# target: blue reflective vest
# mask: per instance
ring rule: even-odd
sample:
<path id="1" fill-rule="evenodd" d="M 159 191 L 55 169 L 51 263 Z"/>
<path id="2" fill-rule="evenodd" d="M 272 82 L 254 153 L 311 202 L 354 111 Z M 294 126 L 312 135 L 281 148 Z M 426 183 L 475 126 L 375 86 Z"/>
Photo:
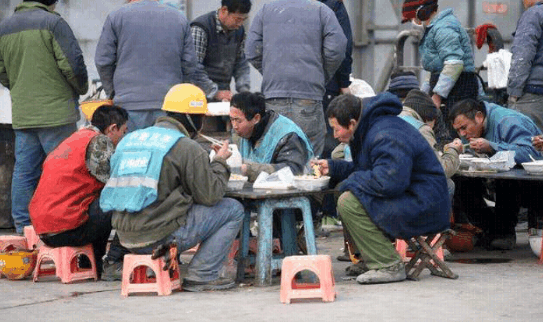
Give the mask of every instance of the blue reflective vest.
<path id="1" fill-rule="evenodd" d="M 240 152 L 243 158 L 257 163 L 266 164 L 272 163 L 273 154 L 279 141 L 286 135 L 292 133 L 296 133 L 304 142 L 308 151 L 309 160 L 313 157 L 313 150 L 308 138 L 302 130 L 292 121 L 285 116 L 279 115 L 265 134 L 260 144 L 254 148 L 251 147 L 251 144 L 248 139 L 241 138 L 240 143 Z"/>
<path id="2" fill-rule="evenodd" d="M 163 159 L 175 143 L 185 135 L 175 130 L 155 126 L 136 131 L 127 135 L 118 145 L 114 154 L 111 159 L 111 175 L 102 191 L 100 198 L 100 207 L 104 212 L 114 210 L 119 211 L 138 212 L 156 201 L 158 194 L 158 183 L 160 176 Z"/>
<path id="3" fill-rule="evenodd" d="M 418 130 L 422 127 L 425 123 L 410 116 L 404 115 L 398 115 L 398 117 L 402 118 L 402 119 L 410 124 Z"/>

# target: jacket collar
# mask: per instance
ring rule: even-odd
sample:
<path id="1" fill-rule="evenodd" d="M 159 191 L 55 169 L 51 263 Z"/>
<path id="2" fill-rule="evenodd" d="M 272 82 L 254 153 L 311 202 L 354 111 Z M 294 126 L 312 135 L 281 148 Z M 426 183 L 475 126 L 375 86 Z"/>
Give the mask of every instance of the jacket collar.
<path id="1" fill-rule="evenodd" d="M 25 1 L 16 6 L 15 11 L 15 12 L 28 10 L 39 9 L 44 10 L 53 14 L 54 14 L 61 16 L 56 12 L 49 9 L 49 6 L 42 4 L 42 3 L 30 1 L 31 2 Z"/>
<path id="2" fill-rule="evenodd" d="M 190 138 L 190 135 L 184 126 L 178 121 L 171 117 L 167 116 L 162 116 L 158 118 L 157 118 L 155 122 L 155 126 L 157 126 L 174 130 L 176 130 L 182 133 L 187 137 Z"/>
<path id="3" fill-rule="evenodd" d="M 453 14 L 453 9 L 449 8 L 438 13 L 432 20 L 428 27 L 429 28 L 430 28 L 436 24 L 439 21 L 445 18 L 445 17 Z"/>

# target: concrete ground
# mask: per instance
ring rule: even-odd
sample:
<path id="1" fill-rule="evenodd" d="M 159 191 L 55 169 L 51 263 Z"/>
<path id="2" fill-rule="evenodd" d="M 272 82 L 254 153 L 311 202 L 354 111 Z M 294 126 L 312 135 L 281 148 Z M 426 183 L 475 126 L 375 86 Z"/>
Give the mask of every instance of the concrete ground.
<path id="1" fill-rule="evenodd" d="M 342 253 L 342 232 L 335 230 L 328 236 L 317 240 L 319 253 L 332 255 L 337 295 L 336 302 L 324 303 L 317 300 L 286 305 L 279 302 L 279 278 L 274 278 L 274 285 L 269 287 L 255 287 L 248 282 L 231 291 L 198 293 L 178 292 L 166 297 L 151 295 L 121 297 L 121 282 L 82 282 L 75 284 L 63 284 L 56 280 L 33 283 L 30 279 L 19 281 L 0 279 L 0 321 L 205 321 L 398 321 L 402 320 L 443 321 L 543 321 L 543 266 L 537 263 L 537 259 L 530 250 L 526 230 L 517 233 L 517 247 L 512 251 L 502 252 L 477 249 L 469 253 L 453 253 L 453 261 L 448 263 L 451 269 L 460 276 L 456 281 L 429 275 L 427 270 L 422 273 L 420 281 L 407 281 L 399 283 L 363 286 L 343 279 L 348 263 L 336 261 L 335 257 Z M 477 259 L 490 259 L 508 261 L 500 263 L 476 264 Z"/>

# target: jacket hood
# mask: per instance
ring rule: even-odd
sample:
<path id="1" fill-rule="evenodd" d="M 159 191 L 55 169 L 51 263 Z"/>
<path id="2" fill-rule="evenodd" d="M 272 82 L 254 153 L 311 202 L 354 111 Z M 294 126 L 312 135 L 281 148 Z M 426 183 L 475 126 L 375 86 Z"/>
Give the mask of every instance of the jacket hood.
<path id="1" fill-rule="evenodd" d="M 378 118 L 384 116 L 396 116 L 400 114 L 403 107 L 401 102 L 397 96 L 389 92 L 384 92 L 372 97 L 363 99 L 362 104 L 361 115 L 359 123 L 355 132 L 355 137 L 363 137 L 373 122 Z"/>

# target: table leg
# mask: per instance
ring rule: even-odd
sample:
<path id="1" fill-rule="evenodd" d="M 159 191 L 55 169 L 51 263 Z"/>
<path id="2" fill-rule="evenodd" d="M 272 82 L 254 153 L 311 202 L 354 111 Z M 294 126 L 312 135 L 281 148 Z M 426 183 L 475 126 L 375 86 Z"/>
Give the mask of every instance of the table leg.
<path id="1" fill-rule="evenodd" d="M 255 282 L 256 286 L 260 286 L 271 285 L 271 270 L 272 250 L 273 210 L 272 206 L 273 202 L 267 200 L 259 202 L 258 208 L 258 250 L 256 258 L 256 271 Z"/>
<path id="2" fill-rule="evenodd" d="M 296 229 L 296 222 L 295 213 L 294 209 L 281 209 L 281 220 L 282 242 L 282 249 L 285 256 L 291 256 L 297 254 Z"/>
<path id="3" fill-rule="evenodd" d="M 245 268 L 247 265 L 248 259 L 248 255 L 249 247 L 248 247 L 250 235 L 250 224 L 251 212 L 250 207 L 246 207 L 244 220 L 243 220 L 240 238 L 240 245 L 238 253 L 237 275 L 236 278 L 237 282 L 241 282 L 244 278 L 245 274 Z"/>
<path id="4" fill-rule="evenodd" d="M 305 236 L 308 254 L 309 255 L 317 255 L 316 243 L 315 236 L 313 220 L 309 199 L 306 197 L 301 197 L 301 203 L 304 225 Z"/>

